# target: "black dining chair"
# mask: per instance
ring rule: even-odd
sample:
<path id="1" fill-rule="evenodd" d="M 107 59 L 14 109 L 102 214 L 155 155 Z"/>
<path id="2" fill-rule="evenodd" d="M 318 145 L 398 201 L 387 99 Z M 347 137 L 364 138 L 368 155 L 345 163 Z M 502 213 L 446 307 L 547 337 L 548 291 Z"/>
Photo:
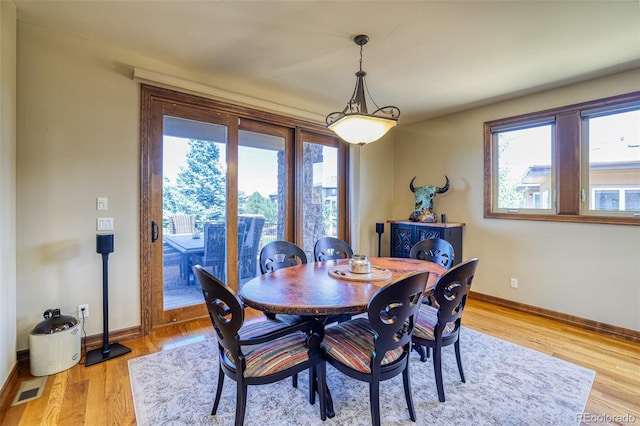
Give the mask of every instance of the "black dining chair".
<path id="1" fill-rule="evenodd" d="M 300 247 L 293 243 L 286 241 L 274 241 L 265 245 L 261 250 L 259 256 L 259 261 L 260 269 L 263 274 L 275 271 L 279 269 L 296 265 L 307 263 L 307 257 L 305 253 Z M 281 319 L 294 323 L 299 321 L 301 317 L 294 315 L 281 315 Z M 272 319 L 276 316 L 271 313 L 265 313 L 267 317 Z"/>
<path id="2" fill-rule="evenodd" d="M 292 325 L 279 320 L 265 320 L 245 325 L 243 304 L 233 290 L 204 269 L 202 265 L 195 265 L 193 269 L 200 283 L 212 324 L 217 338 L 219 367 L 217 388 L 211 414 L 215 416 L 219 404 L 225 377 L 226 375 L 237 382 L 236 401 L 235 426 L 243 425 L 247 400 L 247 385 L 262 385 L 276 382 L 295 375 L 304 370 L 309 370 L 309 402 L 315 405 L 315 389 L 319 395 L 321 420 L 326 420 L 326 369 L 320 346 L 323 336 L 323 325 L 315 319 Z"/>
<path id="3" fill-rule="evenodd" d="M 327 362 L 344 374 L 355 379 L 369 383 L 369 394 L 372 424 L 376 426 L 380 425 L 380 409 L 379 404 L 380 382 L 390 379 L 402 373 L 405 397 L 411 420 L 415 422 L 416 418 L 411 392 L 409 368 L 409 357 L 411 349 L 411 335 L 413 331 L 415 319 L 425 290 L 429 272 L 418 272 L 386 286 L 378 290 L 369 303 L 367 311 L 368 318 L 360 317 L 326 328 L 322 345 Z"/>
<path id="4" fill-rule="evenodd" d="M 425 304 L 421 304 L 415 327 L 413 331 L 413 346 L 421 356 L 421 361 L 426 361 L 427 357 L 424 351 L 424 347 L 433 350 L 433 361 L 435 377 L 439 401 L 445 402 L 441 363 L 442 347 L 454 345 L 456 358 L 461 381 L 465 382 L 460 352 L 460 337 L 461 319 L 472 282 L 474 277 L 478 262 L 478 258 L 473 258 L 455 266 L 443 274 L 436 284 L 433 295 L 437 303 L 437 307 Z"/>
<path id="5" fill-rule="evenodd" d="M 410 258 L 425 260 L 437 263 L 448 269 L 453 265 L 455 255 L 453 246 L 446 240 L 439 238 L 431 238 L 422 240 L 416 243 L 411 247 L 409 255 Z"/>
<path id="6" fill-rule="evenodd" d="M 314 258 L 316 262 L 331 260 L 352 258 L 354 254 L 352 249 L 349 244 L 342 240 L 334 237 L 322 237 L 315 242 L 314 249 Z M 338 315 L 325 319 L 325 325 L 334 322 L 342 322 L 351 319 L 353 316 L 346 314 Z"/>
<path id="7" fill-rule="evenodd" d="M 286 267 L 307 263 L 307 257 L 305 253 L 300 247 L 293 243 L 286 241 L 273 241 L 262 247 L 259 256 L 259 261 L 261 273 L 268 273 Z"/>
<path id="8" fill-rule="evenodd" d="M 411 258 L 430 261 L 440 265 L 447 269 L 451 268 L 454 261 L 455 255 L 453 246 L 446 240 L 439 238 L 428 238 L 420 241 L 414 244 L 410 250 L 409 257 Z M 428 292 L 422 302 L 434 306 L 438 305 L 433 297 L 432 292 Z"/>
<path id="9" fill-rule="evenodd" d="M 334 237 L 322 237 L 315 242 L 314 249 L 314 258 L 316 262 L 321 261 L 340 259 L 351 258 L 353 257 L 353 251 L 349 244 L 342 240 Z"/>
<path id="10" fill-rule="evenodd" d="M 286 241 L 277 240 L 269 243 L 262 247 L 259 256 L 259 262 L 261 273 L 263 274 L 275 271 L 279 269 L 296 265 L 307 263 L 307 257 L 305 253 L 300 247 L 293 243 Z M 278 318 L 291 324 L 295 324 L 303 320 L 299 315 L 292 315 L 280 314 Z M 275 319 L 276 315 L 269 312 L 265 312 L 265 316 L 270 319 Z M 297 375 L 293 375 L 292 382 L 293 386 L 297 388 Z"/>

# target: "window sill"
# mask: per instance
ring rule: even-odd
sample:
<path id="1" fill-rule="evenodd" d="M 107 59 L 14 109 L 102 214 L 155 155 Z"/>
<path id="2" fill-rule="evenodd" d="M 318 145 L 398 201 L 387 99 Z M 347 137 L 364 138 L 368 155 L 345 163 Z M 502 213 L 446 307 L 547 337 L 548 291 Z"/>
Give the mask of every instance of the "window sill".
<path id="1" fill-rule="evenodd" d="M 485 212 L 484 217 L 491 219 L 508 219 L 519 220 L 542 221 L 562 222 L 583 223 L 618 225 L 640 226 L 640 217 L 601 216 L 573 215 L 542 215 L 526 213 L 520 213 L 516 214 L 510 213 L 505 213 Z"/>

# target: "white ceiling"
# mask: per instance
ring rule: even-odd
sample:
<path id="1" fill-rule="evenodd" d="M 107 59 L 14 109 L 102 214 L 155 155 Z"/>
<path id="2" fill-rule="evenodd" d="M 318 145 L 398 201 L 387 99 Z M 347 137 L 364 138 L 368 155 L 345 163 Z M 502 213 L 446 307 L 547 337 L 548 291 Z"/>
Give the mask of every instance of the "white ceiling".
<path id="1" fill-rule="evenodd" d="M 253 1 L 104 1 L 50 1 L 16 0 L 19 21 L 42 26 L 98 42 L 126 47 L 146 56 L 230 81 L 283 94 L 285 99 L 303 98 L 323 114 L 342 109 L 353 91 L 359 59 L 359 47 L 352 42 L 352 37 L 363 32 L 371 37 L 364 49 L 363 68 L 367 73 L 369 91 L 378 105 L 396 105 L 402 111 L 400 125 L 483 104 L 634 68 L 640 67 L 640 1 L 578 1 L 564 0 L 548 1 Z"/>

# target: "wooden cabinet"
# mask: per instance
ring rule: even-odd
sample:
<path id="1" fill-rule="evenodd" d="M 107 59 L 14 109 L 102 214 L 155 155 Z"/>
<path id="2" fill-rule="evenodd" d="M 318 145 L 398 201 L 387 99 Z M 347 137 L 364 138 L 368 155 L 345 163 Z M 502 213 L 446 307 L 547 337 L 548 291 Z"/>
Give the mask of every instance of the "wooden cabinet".
<path id="1" fill-rule="evenodd" d="M 464 223 L 428 223 L 405 221 L 400 221 L 388 220 L 391 226 L 390 239 L 390 256 L 408 258 L 412 246 L 417 242 L 425 239 L 434 238 L 441 238 L 446 240 L 451 243 L 454 249 L 454 266 L 461 262 L 463 258 L 462 243 L 462 234 Z"/>

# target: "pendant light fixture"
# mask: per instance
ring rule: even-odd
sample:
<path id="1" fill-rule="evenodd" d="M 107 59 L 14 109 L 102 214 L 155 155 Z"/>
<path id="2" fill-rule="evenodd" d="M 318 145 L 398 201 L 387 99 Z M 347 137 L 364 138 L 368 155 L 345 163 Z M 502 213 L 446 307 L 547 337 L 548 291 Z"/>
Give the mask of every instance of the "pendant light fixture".
<path id="1" fill-rule="evenodd" d="M 327 127 L 333 131 L 344 140 L 349 143 L 363 145 L 377 140 L 383 136 L 392 128 L 397 125 L 401 110 L 394 106 L 379 107 L 370 95 L 365 82 L 366 73 L 362 69 L 362 53 L 363 47 L 370 38 L 366 35 L 357 35 L 354 39 L 355 44 L 360 46 L 360 68 L 356 74 L 356 84 L 353 94 L 344 109 L 340 112 L 330 113 L 326 118 Z M 369 114 L 365 95 L 368 95 L 376 110 Z"/>

